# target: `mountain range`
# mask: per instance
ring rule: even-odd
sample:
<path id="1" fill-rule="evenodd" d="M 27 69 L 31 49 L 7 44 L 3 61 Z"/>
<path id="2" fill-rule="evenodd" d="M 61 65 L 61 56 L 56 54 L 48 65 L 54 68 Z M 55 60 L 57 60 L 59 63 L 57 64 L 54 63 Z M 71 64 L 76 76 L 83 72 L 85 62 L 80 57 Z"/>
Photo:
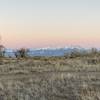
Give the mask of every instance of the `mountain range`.
<path id="1" fill-rule="evenodd" d="M 77 50 L 81 52 L 88 50 L 86 48 L 78 47 L 80 46 L 76 47 L 78 46 L 74 47 L 67 47 L 59 48 L 61 47 L 53 48 L 48 47 L 46 48 L 32 48 L 28 49 L 28 50 L 27 54 L 32 57 L 33 56 L 62 56 L 66 53 L 69 53 L 75 50 Z M 14 52 L 17 50 L 13 49 L 7 49 L 9 48 L 5 49 L 5 56 L 8 57 L 15 57 Z"/>

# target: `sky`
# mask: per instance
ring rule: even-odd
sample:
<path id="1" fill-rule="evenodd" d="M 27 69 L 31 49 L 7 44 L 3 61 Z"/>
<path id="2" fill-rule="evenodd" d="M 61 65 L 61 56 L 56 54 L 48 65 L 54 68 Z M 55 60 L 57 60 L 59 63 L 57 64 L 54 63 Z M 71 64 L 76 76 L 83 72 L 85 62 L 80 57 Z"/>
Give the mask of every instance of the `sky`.
<path id="1" fill-rule="evenodd" d="M 100 0 L 0 0 L 0 33 L 2 38 L 1 42 L 5 47 L 10 48 L 19 48 L 23 47 L 28 48 L 32 48 L 51 47 L 61 47 L 73 45 L 78 45 L 84 47 L 96 47 L 100 48 Z"/>

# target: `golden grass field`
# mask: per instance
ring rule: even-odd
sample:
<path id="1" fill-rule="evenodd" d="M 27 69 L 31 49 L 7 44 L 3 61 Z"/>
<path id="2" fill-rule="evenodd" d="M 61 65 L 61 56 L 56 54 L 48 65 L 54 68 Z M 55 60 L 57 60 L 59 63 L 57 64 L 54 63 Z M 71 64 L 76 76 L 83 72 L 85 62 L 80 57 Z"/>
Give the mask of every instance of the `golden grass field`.
<path id="1" fill-rule="evenodd" d="M 33 58 L 18 59 L 8 58 L 4 58 L 0 59 L 0 100 L 100 100 L 100 57 L 78 57 L 74 58 L 56 57 L 35 57 Z"/>

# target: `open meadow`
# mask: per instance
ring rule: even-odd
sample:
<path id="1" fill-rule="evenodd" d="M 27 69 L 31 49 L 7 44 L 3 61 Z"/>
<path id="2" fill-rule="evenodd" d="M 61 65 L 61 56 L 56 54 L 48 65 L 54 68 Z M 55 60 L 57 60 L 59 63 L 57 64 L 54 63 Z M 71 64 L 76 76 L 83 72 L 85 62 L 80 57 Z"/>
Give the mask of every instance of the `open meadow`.
<path id="1" fill-rule="evenodd" d="M 100 57 L 78 57 L 74 58 L 56 57 L 36 57 L 32 58 L 26 58 L 20 59 L 8 58 L 4 58 L 0 59 L 0 100 L 100 100 Z"/>

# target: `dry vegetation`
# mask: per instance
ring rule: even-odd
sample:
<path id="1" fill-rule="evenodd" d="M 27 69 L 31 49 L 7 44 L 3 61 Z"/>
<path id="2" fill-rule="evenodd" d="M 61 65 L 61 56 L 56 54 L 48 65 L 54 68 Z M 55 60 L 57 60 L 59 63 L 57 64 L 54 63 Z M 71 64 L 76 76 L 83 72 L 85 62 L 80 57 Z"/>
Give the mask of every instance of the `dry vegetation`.
<path id="1" fill-rule="evenodd" d="M 67 57 L 43 57 L 25 58 L 14 59 L 12 58 L 1 58 L 0 61 L 0 100 L 100 100 L 100 57 L 96 55 L 92 56 L 88 56 L 81 57 L 81 56 L 65 58 Z"/>

